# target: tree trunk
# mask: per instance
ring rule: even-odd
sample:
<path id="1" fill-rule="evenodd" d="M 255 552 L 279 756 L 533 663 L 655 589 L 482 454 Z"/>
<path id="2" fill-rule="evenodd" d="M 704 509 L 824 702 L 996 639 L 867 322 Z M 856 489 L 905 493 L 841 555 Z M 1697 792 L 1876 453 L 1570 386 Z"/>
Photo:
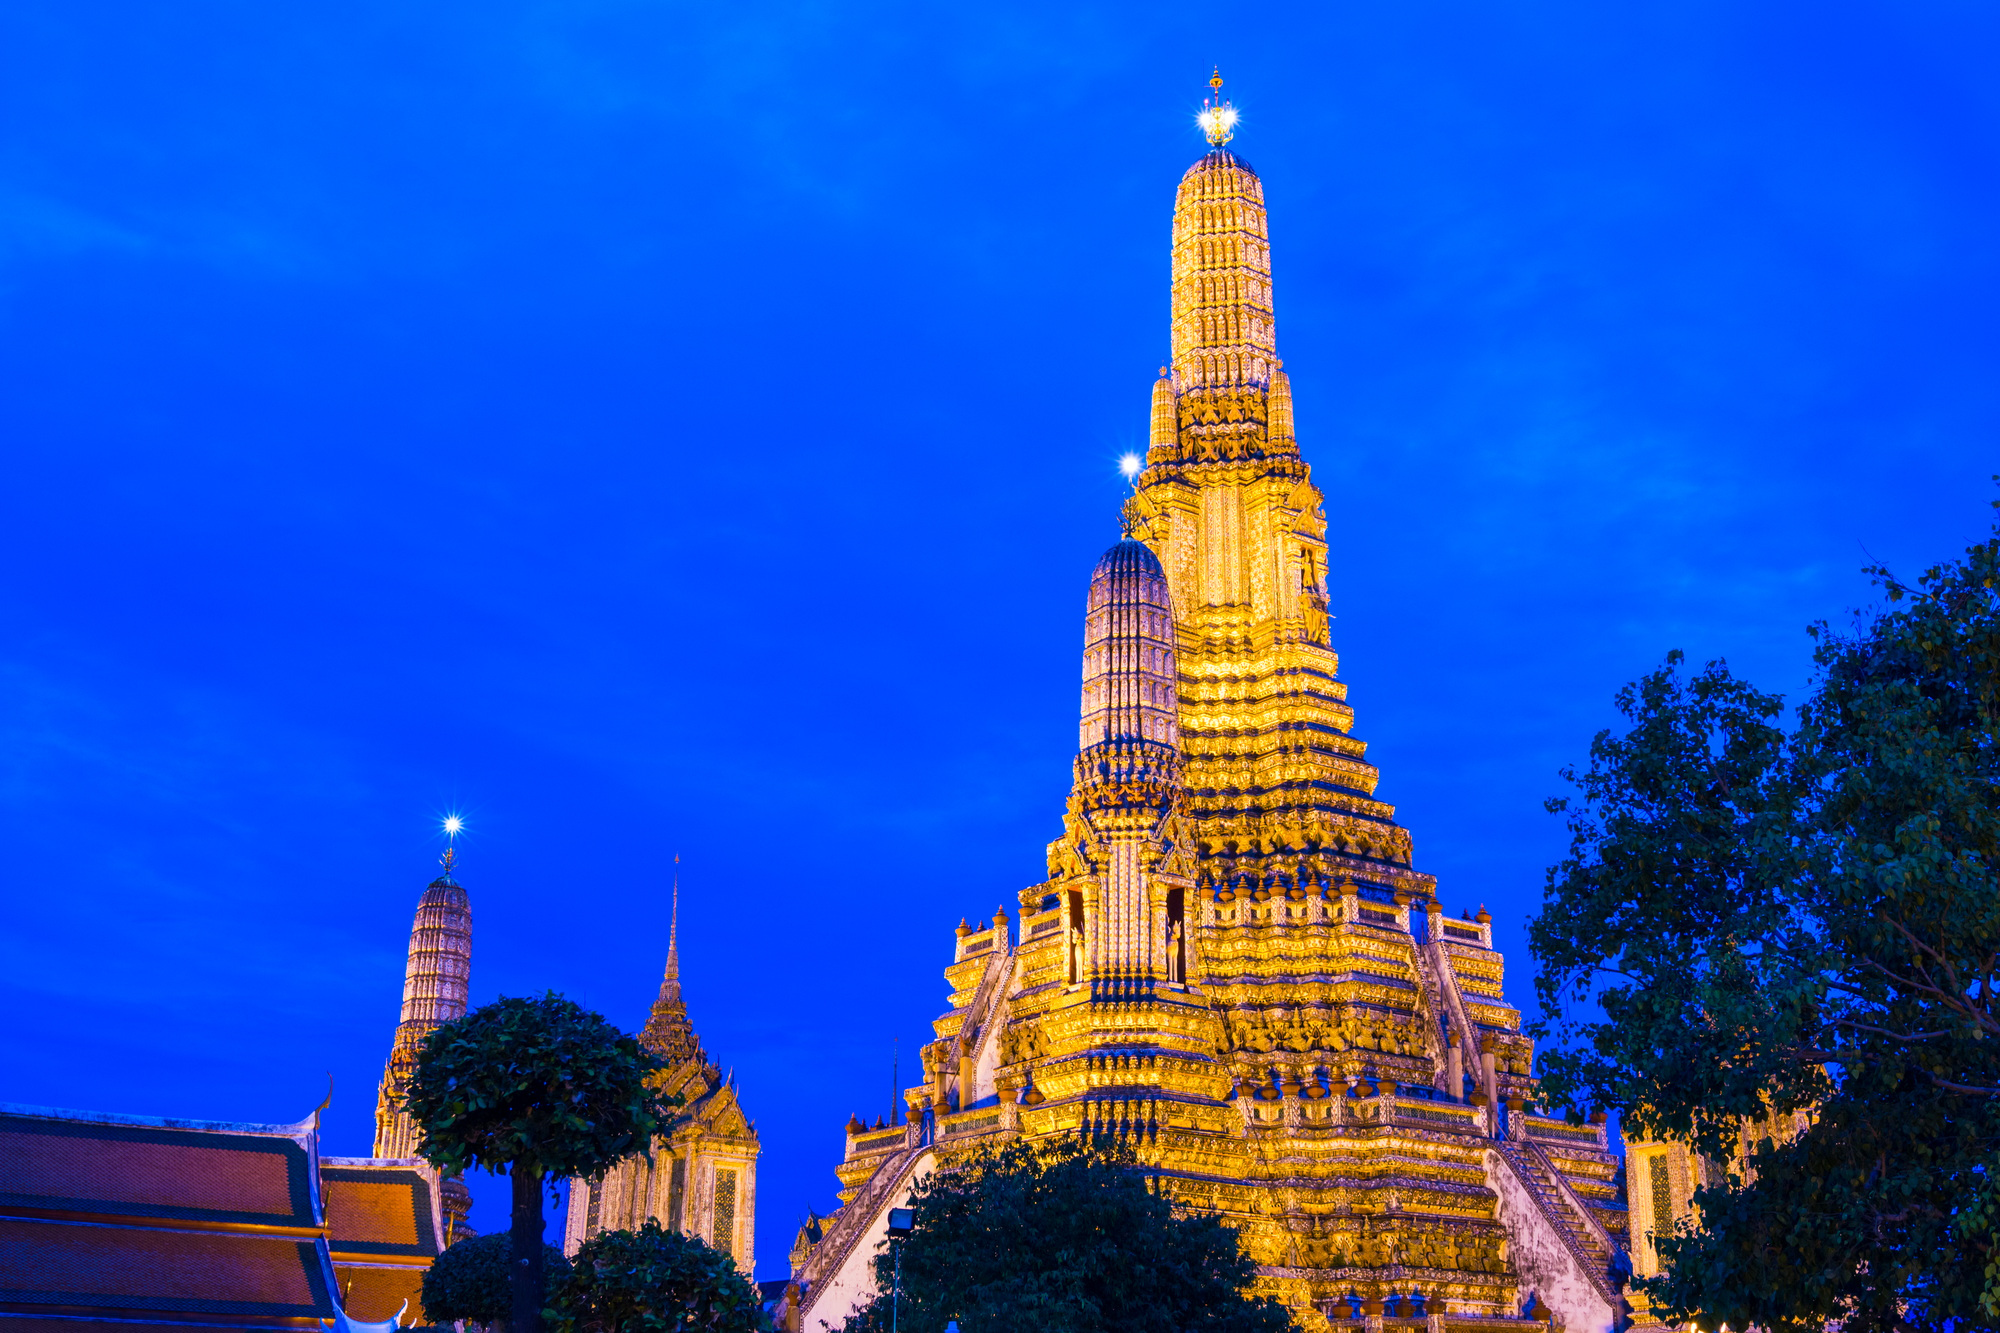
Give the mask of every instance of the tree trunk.
<path id="1" fill-rule="evenodd" d="M 542 1333 L 541 1312 L 544 1294 L 543 1249 L 544 1220 L 542 1211 L 541 1174 L 519 1162 L 509 1167 L 512 1186 L 511 1254 L 509 1270 L 511 1317 L 508 1321 L 510 1333 Z"/>

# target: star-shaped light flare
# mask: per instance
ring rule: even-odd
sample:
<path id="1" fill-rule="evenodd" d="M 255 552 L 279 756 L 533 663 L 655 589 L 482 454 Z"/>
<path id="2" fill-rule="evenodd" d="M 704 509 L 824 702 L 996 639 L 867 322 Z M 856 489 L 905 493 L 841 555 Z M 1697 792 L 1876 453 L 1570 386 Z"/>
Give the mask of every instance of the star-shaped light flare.
<path id="1" fill-rule="evenodd" d="M 1203 109 L 1196 115 L 1197 122 L 1212 146 L 1220 148 L 1231 140 L 1239 118 L 1238 113 L 1231 103 L 1221 97 L 1222 80 L 1218 67 L 1210 81 L 1212 96 L 1203 101 Z"/>

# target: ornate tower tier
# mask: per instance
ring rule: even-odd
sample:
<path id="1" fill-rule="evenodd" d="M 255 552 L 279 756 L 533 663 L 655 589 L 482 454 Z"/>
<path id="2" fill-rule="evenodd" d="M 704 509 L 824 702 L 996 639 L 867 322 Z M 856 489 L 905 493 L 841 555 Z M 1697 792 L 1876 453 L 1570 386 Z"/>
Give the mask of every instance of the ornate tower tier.
<path id="1" fill-rule="evenodd" d="M 418 905 L 408 950 L 401 1016 L 378 1095 L 374 1157 L 398 1159 L 416 1156 L 416 1129 L 402 1106 L 402 1096 L 414 1071 L 418 1048 L 432 1029 L 463 1016 L 467 1010 L 472 927 L 468 896 L 452 875 L 453 851 L 446 850 L 442 873 L 427 886 Z"/>
<path id="2" fill-rule="evenodd" d="M 1081 881 L 1071 891 L 1069 981 L 1119 991 L 1179 977 L 1182 955 L 1183 866 L 1167 864 L 1176 839 L 1169 824 L 1181 797 L 1173 610 L 1166 577 L 1155 555 L 1142 543 L 1126 539 L 1105 552 L 1093 572 L 1086 606 L 1080 739 L 1062 859 Z"/>
<path id="3" fill-rule="evenodd" d="M 1155 555 L 1142 543 L 1127 539 L 1108 550 L 1093 571 L 1087 603 L 1079 752 L 1110 742 L 1135 742 L 1157 746 L 1177 768 L 1179 740 L 1174 616 L 1166 577 Z"/>
<path id="4" fill-rule="evenodd" d="M 1177 199 L 1173 240 L 1172 351 L 1177 383 L 1185 389 L 1225 394 L 1233 390 L 1267 390 L 1279 373 L 1275 345 L 1269 237 L 1261 182 L 1246 162 L 1228 151 L 1217 148 L 1184 176 Z"/>

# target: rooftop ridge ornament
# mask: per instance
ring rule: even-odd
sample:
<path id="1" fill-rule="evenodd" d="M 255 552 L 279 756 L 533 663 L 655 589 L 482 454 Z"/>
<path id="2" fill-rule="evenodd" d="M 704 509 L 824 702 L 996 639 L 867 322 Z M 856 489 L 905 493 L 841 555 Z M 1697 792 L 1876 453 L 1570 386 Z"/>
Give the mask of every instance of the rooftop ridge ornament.
<path id="1" fill-rule="evenodd" d="M 1209 82 L 1212 91 L 1211 96 L 1203 99 L 1203 108 L 1196 118 L 1211 145 L 1219 149 L 1231 141 L 1239 116 L 1232 104 L 1221 96 L 1220 90 L 1224 84 L 1217 65 Z"/>

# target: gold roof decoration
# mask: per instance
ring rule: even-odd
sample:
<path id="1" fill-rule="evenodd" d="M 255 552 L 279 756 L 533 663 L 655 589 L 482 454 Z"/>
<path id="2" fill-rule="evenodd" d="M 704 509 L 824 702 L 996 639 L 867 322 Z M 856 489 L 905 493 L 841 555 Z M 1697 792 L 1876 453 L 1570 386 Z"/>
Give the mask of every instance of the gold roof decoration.
<path id="1" fill-rule="evenodd" d="M 1212 146 L 1220 148 L 1232 140 L 1239 116 L 1232 104 L 1221 97 L 1222 79 L 1217 66 L 1209 82 L 1212 91 L 1210 97 L 1204 99 L 1202 111 L 1197 115 L 1197 121 Z"/>

